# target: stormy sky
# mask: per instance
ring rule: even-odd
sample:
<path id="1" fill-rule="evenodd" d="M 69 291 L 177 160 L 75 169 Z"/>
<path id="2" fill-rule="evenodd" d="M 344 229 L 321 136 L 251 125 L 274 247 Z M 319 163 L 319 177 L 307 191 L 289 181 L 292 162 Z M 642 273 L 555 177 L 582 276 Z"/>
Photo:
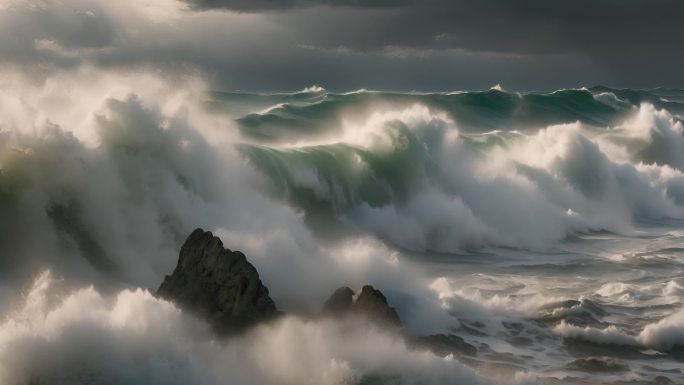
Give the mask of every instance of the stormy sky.
<path id="1" fill-rule="evenodd" d="M 684 2 L 677 0 L 513 0 L 186 0 L 164 0 L 107 2 L 102 0 L 28 1 L 0 0 L 0 62 L 32 69 L 37 76 L 47 68 L 89 65 L 100 67 L 150 67 L 159 71 L 200 73 L 218 89 L 264 90 L 293 90 L 316 84 L 332 90 L 374 89 L 435 91 L 481 89 L 500 83 L 505 88 L 517 90 L 551 89 L 602 84 L 619 87 L 684 87 L 681 69 L 684 59 L 684 28 L 681 24 Z"/>

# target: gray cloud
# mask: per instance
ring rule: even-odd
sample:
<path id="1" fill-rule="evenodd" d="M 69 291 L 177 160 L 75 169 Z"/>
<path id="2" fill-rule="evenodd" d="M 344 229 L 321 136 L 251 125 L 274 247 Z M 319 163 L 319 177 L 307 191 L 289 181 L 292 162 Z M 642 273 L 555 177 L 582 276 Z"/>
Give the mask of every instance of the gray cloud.
<path id="1" fill-rule="evenodd" d="M 620 82 L 637 77 L 652 79 L 653 74 L 642 74 L 647 71 L 659 71 L 675 82 L 678 64 L 684 59 L 681 48 L 684 43 L 684 35 L 680 15 L 684 14 L 684 3 L 676 0 L 648 1 L 589 0 L 567 1 L 522 0 L 518 1 L 494 0 L 473 1 L 461 0 L 434 0 L 397 2 L 391 7 L 377 7 L 391 2 L 349 2 L 319 1 L 317 7 L 312 7 L 313 1 L 288 2 L 288 7 L 270 5 L 269 1 L 249 2 L 249 8 L 240 2 L 215 0 L 208 3 L 239 11 L 257 10 L 286 11 L 272 17 L 298 34 L 304 44 L 328 49 L 341 47 L 350 50 L 374 53 L 388 47 L 404 47 L 417 50 L 435 50 L 458 49 L 474 52 L 498 52 L 525 55 L 570 54 L 587 57 L 602 66 L 610 67 Z M 334 7 L 352 3 L 355 7 Z"/>
<path id="2" fill-rule="evenodd" d="M 318 32 L 309 35 L 316 43 L 329 46 L 342 45 L 361 50 L 372 50 L 388 46 L 402 46 L 437 49 L 456 48 L 478 51 L 533 53 L 579 52 L 597 56 L 614 56 L 625 57 L 648 52 L 661 52 L 668 55 L 668 50 L 674 50 L 684 42 L 684 33 L 679 15 L 684 14 L 684 3 L 674 0 L 664 0 L 659 2 L 602 0 L 557 1 L 523 0 L 514 2 L 501 0 L 468 1 L 462 0 L 427 0 L 392 9 L 377 11 L 312 9 L 305 14 L 284 16 L 304 30 Z"/>
<path id="3" fill-rule="evenodd" d="M 548 89 L 600 84 L 634 87 L 684 86 L 684 79 L 680 75 L 682 32 L 675 17 L 684 5 L 677 1 L 663 0 L 654 5 L 638 0 L 625 5 L 610 1 L 561 3 L 524 0 L 513 5 L 495 0 L 475 2 L 429 0 L 420 2 L 406 1 L 254 1 L 204 1 L 193 6 L 170 0 L 158 0 L 148 4 L 71 0 L 59 3 L 47 0 L 37 7 L 18 4 L 0 11 L 0 61 L 39 73 L 53 67 L 77 67 L 86 63 L 100 67 L 150 67 L 157 71 L 202 73 L 216 89 L 271 90 L 293 90 L 316 84 L 340 91 L 361 88 L 397 90 L 430 90 L 481 89 L 499 83 L 510 89 Z"/>
<path id="4" fill-rule="evenodd" d="M 241 12 L 280 11 L 324 5 L 356 7 L 367 8 L 394 7 L 409 4 L 411 0 L 260 0 L 256 1 L 246 0 L 186 0 L 192 7 L 198 9 L 224 9 L 233 10 Z"/>

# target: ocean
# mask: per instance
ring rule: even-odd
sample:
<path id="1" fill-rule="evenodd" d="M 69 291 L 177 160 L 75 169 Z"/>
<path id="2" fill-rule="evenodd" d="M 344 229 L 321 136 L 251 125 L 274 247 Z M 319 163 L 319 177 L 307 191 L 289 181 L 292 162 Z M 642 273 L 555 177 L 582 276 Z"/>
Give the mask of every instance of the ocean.
<path id="1" fill-rule="evenodd" d="M 199 83 L 174 84 L 129 75 L 123 79 L 97 79 L 86 93 L 62 91 L 48 85 L 22 106 L 6 102 L 0 110 L 0 304 L 5 319 L 0 325 L 0 378 L 5 383 L 187 383 L 298 384 L 444 384 L 448 383 L 641 384 L 684 383 L 684 91 L 664 88 L 639 90 L 598 87 L 541 92 L 510 92 L 497 87 L 486 91 L 438 93 L 358 91 L 337 94 L 315 86 L 296 93 L 219 92 Z M 217 341 L 202 323 L 150 294 L 174 268 L 182 240 L 197 226 L 215 232 L 230 249 L 243 251 L 258 270 L 279 308 L 289 314 L 283 321 L 227 342 Z M 432 354 L 406 345 L 401 338 L 374 329 L 312 318 L 335 288 L 346 284 L 356 290 L 368 282 L 381 290 L 397 310 L 407 335 L 453 334 L 475 348 L 475 353 Z"/>

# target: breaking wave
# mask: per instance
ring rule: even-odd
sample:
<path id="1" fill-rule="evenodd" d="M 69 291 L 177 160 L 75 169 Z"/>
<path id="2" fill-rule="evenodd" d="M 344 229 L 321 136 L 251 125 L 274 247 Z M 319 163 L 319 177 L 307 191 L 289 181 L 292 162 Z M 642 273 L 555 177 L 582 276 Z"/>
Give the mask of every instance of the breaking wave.
<path id="1" fill-rule="evenodd" d="M 566 338 L 580 339 L 595 343 L 602 344 L 636 346 L 645 349 L 652 349 L 665 351 L 684 348 L 684 309 L 670 315 L 653 323 L 648 324 L 636 335 L 631 335 L 613 325 L 604 328 L 588 327 L 580 327 L 569 324 L 565 322 L 561 322 L 554 330 L 562 336 Z"/>
<path id="2" fill-rule="evenodd" d="M 155 298 L 145 290 L 124 290 L 107 299 L 91 286 L 73 291 L 59 291 L 59 282 L 54 280 L 48 272 L 43 272 L 28 291 L 24 301 L 0 326 L 0 381 L 4 384 L 38 383 L 43 384 L 128 383 L 163 384 L 223 384 L 227 382 L 245 384 L 325 384 L 381 383 L 431 384 L 493 384 L 451 357 L 441 358 L 427 352 L 410 350 L 396 337 L 363 325 L 338 324 L 331 320 L 308 321 L 293 317 L 283 319 L 274 324 L 261 326 L 248 335 L 223 342 L 213 338 L 206 325 L 184 314 L 171 303 Z"/>
<path id="3" fill-rule="evenodd" d="M 360 125 L 350 124 L 319 144 L 274 146 L 243 144 L 238 148 L 254 165 L 271 179 L 275 195 L 301 208 L 312 221 L 338 222 L 357 230 L 371 232 L 404 248 L 421 251 L 430 250 L 449 252 L 487 245 L 541 249 L 572 235 L 594 231 L 629 233 L 633 225 L 645 221 L 682 218 L 684 210 L 682 149 L 684 144 L 682 123 L 665 110 L 644 103 L 624 119 L 599 131 L 579 122 L 551 126 L 531 131 L 494 131 L 478 134 L 464 132 L 446 113 L 436 112 L 422 105 L 414 105 L 405 109 L 374 113 Z"/>
<path id="4" fill-rule="evenodd" d="M 634 91 L 599 88 L 518 94 L 497 90 L 443 94 L 407 94 L 364 91 L 338 95 L 316 86 L 291 94 L 245 94 L 208 91 L 209 86 L 196 78 L 169 79 L 142 71 L 104 71 L 85 67 L 34 80 L 9 72 L 0 85 L 0 302 L 5 318 L 0 323 L 0 383 L 140 382 L 145 383 L 222 383 L 228 376 L 240 383 L 489 383 L 463 363 L 490 373 L 506 367 L 523 382 L 550 368 L 565 373 L 570 341 L 581 340 L 619 352 L 619 343 L 634 350 L 653 349 L 672 355 L 682 346 L 681 220 L 684 216 L 684 130 L 681 118 L 682 93 L 675 90 Z M 227 343 L 213 339 L 204 325 L 138 287 L 156 287 L 175 264 L 181 240 L 196 226 L 213 230 L 229 247 L 246 252 L 280 307 L 294 314 L 316 314 L 328 293 L 340 285 L 359 287 L 369 282 L 381 288 L 398 312 L 407 330 L 416 334 L 454 333 L 475 352 L 473 357 L 445 358 L 407 348 L 401 339 L 353 326 L 293 316 Z M 48 268 L 62 283 L 43 273 L 20 297 L 24 283 Z M 667 360 L 658 363 L 659 370 L 671 370 Z"/>
<path id="5" fill-rule="evenodd" d="M 684 104 L 679 91 L 663 90 L 644 91 L 611 89 L 604 87 L 596 87 L 589 89 L 561 90 L 550 93 L 511 93 L 496 89 L 480 92 L 460 92 L 444 94 L 416 94 L 363 91 L 343 94 L 326 93 L 314 87 L 317 92 L 303 92 L 291 94 L 273 94 L 251 95 L 224 93 L 214 93 L 211 102 L 215 110 L 235 115 L 242 134 L 251 139 L 268 143 L 303 140 L 326 136 L 337 131 L 347 121 L 359 122 L 353 116 L 369 116 L 375 111 L 385 109 L 403 110 L 417 103 L 434 110 L 445 112 L 451 120 L 458 122 L 459 128 L 469 133 L 481 133 L 496 130 L 522 130 L 578 121 L 591 127 L 606 127 L 626 118 L 643 103 L 651 104 L 658 109 L 666 109 L 676 116 L 684 114 Z M 260 106 L 259 112 L 235 109 L 235 105 L 244 103 L 245 99 Z"/>

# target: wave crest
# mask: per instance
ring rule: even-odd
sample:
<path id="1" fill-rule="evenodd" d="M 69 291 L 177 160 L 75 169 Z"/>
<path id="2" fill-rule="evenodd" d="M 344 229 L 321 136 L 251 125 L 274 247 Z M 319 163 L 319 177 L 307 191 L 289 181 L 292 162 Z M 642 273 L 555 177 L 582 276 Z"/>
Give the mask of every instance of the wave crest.
<path id="1" fill-rule="evenodd" d="M 677 122 L 665 111 L 643 105 L 635 119 L 614 130 L 599 134 L 579 123 L 553 126 L 531 133 L 514 134 L 495 131 L 485 135 L 464 133 L 445 115 L 417 105 L 404 110 L 373 114 L 364 124 L 346 126 L 342 135 L 331 137 L 327 144 L 280 148 L 245 144 L 240 147 L 242 153 L 274 182 L 275 193 L 302 208 L 311 217 L 327 217 L 363 231 L 370 231 L 407 249 L 455 252 L 463 248 L 492 245 L 542 249 L 570 235 L 588 231 L 605 230 L 622 233 L 630 232 L 632 223 L 647 220 L 684 217 L 680 190 L 684 177 L 675 159 L 664 164 L 644 165 L 638 151 L 618 140 L 616 132 L 646 129 L 681 137 L 681 123 Z M 649 136 L 641 138 L 642 148 L 659 148 L 658 141 Z M 627 133 L 619 137 L 626 139 L 632 134 Z"/>

